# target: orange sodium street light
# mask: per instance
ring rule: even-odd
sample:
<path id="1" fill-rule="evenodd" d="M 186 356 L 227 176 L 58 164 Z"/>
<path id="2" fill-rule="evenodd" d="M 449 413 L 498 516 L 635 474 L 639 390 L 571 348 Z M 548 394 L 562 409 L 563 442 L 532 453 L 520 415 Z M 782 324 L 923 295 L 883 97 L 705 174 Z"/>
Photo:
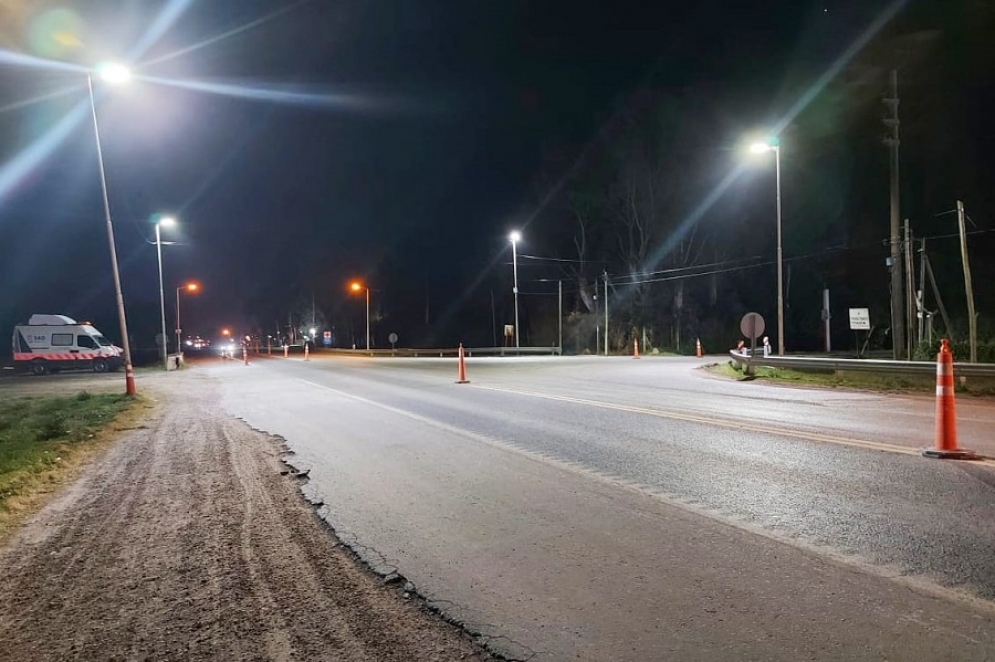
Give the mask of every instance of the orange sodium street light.
<path id="1" fill-rule="evenodd" d="M 366 297 L 366 347 L 367 353 L 370 349 L 370 318 L 369 314 L 370 294 L 369 288 L 365 286 L 359 281 L 352 281 L 349 286 L 350 291 L 357 293 L 365 289 Z"/>
<path id="2" fill-rule="evenodd" d="M 195 282 L 190 282 L 177 288 L 176 289 L 176 332 L 177 354 L 182 355 L 181 333 L 180 316 L 180 292 L 185 290 L 191 293 L 197 292 L 200 288 L 199 284 Z"/>

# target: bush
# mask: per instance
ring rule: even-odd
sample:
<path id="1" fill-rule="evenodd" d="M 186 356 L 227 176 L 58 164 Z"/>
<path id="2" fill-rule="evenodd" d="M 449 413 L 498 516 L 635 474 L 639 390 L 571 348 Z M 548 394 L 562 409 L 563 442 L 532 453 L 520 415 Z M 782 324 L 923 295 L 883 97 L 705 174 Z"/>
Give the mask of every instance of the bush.
<path id="1" fill-rule="evenodd" d="M 932 343 L 922 342 L 915 350 L 913 356 L 914 360 L 929 361 L 935 361 L 940 349 L 940 340 L 936 339 Z M 990 339 L 978 343 L 977 350 L 977 359 L 979 363 L 995 363 L 995 339 Z M 954 360 L 960 362 L 968 362 L 970 357 L 970 343 L 966 340 L 956 340 L 950 343 L 950 349 L 954 356 Z"/>

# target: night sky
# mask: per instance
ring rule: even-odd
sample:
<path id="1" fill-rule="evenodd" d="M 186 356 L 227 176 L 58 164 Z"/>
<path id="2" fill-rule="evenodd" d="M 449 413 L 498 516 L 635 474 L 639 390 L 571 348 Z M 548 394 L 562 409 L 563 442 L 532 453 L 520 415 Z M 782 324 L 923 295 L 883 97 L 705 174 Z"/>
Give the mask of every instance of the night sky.
<path id="1" fill-rule="evenodd" d="M 898 56 L 903 78 L 903 213 L 928 237 L 957 231 L 950 217 L 937 216 L 964 198 L 973 222 L 972 254 L 983 329 L 992 308 L 993 131 L 987 116 L 995 101 L 992 2 L 910 1 L 821 89 L 814 83 L 892 3 L 874 0 L 658 3 L 632 2 L 353 0 L 194 2 L 5 0 L 0 6 L 0 267 L 0 336 L 33 313 L 61 313 L 94 321 L 112 340 L 118 337 L 94 141 L 83 73 L 15 63 L 14 53 L 87 66 L 108 58 L 129 61 L 137 78 L 124 88 L 97 84 L 97 109 L 130 331 L 138 348 L 151 347 L 160 322 L 153 214 L 174 214 L 180 225 L 163 233 L 167 326 L 171 330 L 176 286 L 195 278 L 204 291 L 182 298 L 185 331 L 215 338 L 222 327 L 273 334 L 290 316 L 309 316 L 313 300 L 320 327 L 335 329 L 337 343 L 348 344 L 362 335 L 363 302 L 346 291 L 353 277 L 370 285 L 377 345 L 393 330 L 402 344 L 492 344 L 492 292 L 498 324 L 511 320 L 510 229 L 522 229 L 521 254 L 569 259 L 574 255 L 562 199 L 610 138 L 614 118 L 637 105 L 640 92 L 677 95 L 699 141 L 684 166 L 690 180 L 683 203 L 688 215 L 739 162 L 743 137 L 777 124 L 807 92 L 818 92 L 782 130 L 787 257 L 848 245 L 844 259 L 810 273 L 814 288 L 830 277 L 852 306 L 886 297 L 887 152 L 881 141 L 885 74 Z M 703 217 L 709 227 L 727 227 L 726 260 L 740 250 L 772 255 L 773 168 L 750 168 Z M 956 240 L 935 240 L 937 270 L 955 312 L 963 308 Z M 563 273 L 549 263 L 521 260 L 521 290 L 540 296 Z M 148 35 L 150 26 L 171 9 L 181 10 L 161 34 Z M 24 153 L 50 143 L 48 154 L 23 169 Z M 77 119 L 54 144 L 57 122 L 76 111 Z M 527 301 L 533 320 L 550 303 L 548 297 Z M 751 303 L 748 293 L 729 297 L 730 311 Z M 746 273 L 771 291 L 770 271 Z M 798 266 L 797 287 L 806 288 L 806 270 Z M 603 254 L 604 269 L 615 270 L 611 255 Z"/>

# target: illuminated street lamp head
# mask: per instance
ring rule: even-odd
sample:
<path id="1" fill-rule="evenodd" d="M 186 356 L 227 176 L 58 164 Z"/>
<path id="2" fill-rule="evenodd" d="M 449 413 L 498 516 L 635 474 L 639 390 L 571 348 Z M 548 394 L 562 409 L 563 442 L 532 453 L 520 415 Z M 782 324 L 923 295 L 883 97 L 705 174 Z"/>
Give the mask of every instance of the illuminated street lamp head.
<path id="1" fill-rule="evenodd" d="M 127 83 L 131 77 L 131 71 L 126 67 L 118 63 L 103 63 L 97 67 L 97 72 L 102 80 L 114 84 L 120 84 Z"/>
<path id="2" fill-rule="evenodd" d="M 187 291 L 191 292 L 195 292 L 199 290 L 200 287 L 198 283 L 193 282 L 186 284 L 184 287 Z"/>
<path id="3" fill-rule="evenodd" d="M 779 146 L 779 141 L 774 137 L 770 137 L 764 140 L 753 142 L 749 147 L 750 153 L 759 154 L 777 150 Z"/>
<path id="4" fill-rule="evenodd" d="M 159 218 L 157 222 L 160 226 L 167 227 L 174 226 L 176 222 L 174 217 L 169 216 L 165 216 Z"/>
<path id="5" fill-rule="evenodd" d="M 221 332 L 223 336 L 228 337 L 231 335 L 231 331 L 227 328 L 223 328 Z"/>
<path id="6" fill-rule="evenodd" d="M 355 292 L 359 292 L 363 290 L 363 285 L 358 281 L 353 281 L 349 287 L 351 291 Z"/>
<path id="7" fill-rule="evenodd" d="M 521 240 L 521 234 L 516 230 L 517 231 L 512 231 L 509 235 L 509 239 L 512 243 L 516 243 Z"/>

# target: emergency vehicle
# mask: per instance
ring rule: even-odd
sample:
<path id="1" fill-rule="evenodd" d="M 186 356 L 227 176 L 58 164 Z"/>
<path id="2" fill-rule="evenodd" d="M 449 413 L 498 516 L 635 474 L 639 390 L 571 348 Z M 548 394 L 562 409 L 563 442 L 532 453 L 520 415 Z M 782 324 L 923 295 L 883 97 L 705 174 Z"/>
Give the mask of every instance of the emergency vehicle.
<path id="1" fill-rule="evenodd" d="M 31 316 L 27 325 L 19 325 L 14 328 L 12 340 L 13 356 L 16 368 L 39 375 L 66 369 L 91 369 L 95 372 L 115 371 L 123 365 L 123 350 L 113 345 L 95 328 L 88 324 L 80 324 L 71 318 L 61 315 L 36 314 Z"/>

